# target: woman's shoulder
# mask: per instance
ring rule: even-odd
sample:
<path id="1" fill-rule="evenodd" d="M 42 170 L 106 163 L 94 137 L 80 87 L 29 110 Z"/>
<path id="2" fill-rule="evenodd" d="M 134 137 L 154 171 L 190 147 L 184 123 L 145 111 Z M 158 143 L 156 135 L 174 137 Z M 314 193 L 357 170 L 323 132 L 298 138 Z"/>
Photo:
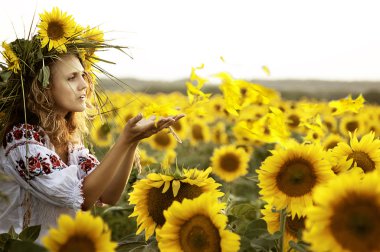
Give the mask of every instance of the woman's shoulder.
<path id="1" fill-rule="evenodd" d="M 29 143 L 35 143 L 41 145 L 45 145 L 46 143 L 46 134 L 42 127 L 36 125 L 24 123 L 19 123 L 14 125 L 6 132 L 5 137 L 5 147 L 28 142 Z"/>

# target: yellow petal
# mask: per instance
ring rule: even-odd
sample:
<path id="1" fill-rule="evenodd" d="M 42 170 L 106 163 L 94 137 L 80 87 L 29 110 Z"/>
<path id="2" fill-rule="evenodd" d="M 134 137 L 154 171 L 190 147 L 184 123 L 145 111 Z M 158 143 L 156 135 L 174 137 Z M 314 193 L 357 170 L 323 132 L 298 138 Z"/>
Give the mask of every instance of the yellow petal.
<path id="1" fill-rule="evenodd" d="M 172 186 L 173 196 L 176 197 L 180 188 L 180 181 L 176 180 L 173 180 L 172 182 Z"/>

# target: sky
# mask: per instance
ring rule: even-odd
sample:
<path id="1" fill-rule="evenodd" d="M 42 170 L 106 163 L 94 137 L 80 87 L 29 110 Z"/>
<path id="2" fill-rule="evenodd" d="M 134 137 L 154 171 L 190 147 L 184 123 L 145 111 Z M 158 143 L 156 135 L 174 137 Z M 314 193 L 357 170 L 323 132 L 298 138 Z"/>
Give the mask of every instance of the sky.
<path id="1" fill-rule="evenodd" d="M 100 54 L 104 57 L 117 64 L 101 66 L 120 78 L 128 77 L 149 80 L 172 81 L 190 77 L 191 67 L 205 66 L 198 74 L 208 77 L 224 70 L 237 79 L 312 79 L 354 81 L 359 80 L 380 81 L 380 17 L 376 0 L 315 0 L 165 0 L 109 0 L 105 1 L 87 0 L 13 0 L 2 3 L 2 13 L 0 17 L 0 41 L 12 42 L 16 37 L 24 37 L 24 29 L 29 27 L 35 12 L 49 11 L 55 6 L 73 16 L 77 22 L 84 26 L 97 26 L 104 31 L 106 39 L 112 39 L 115 44 L 128 46 L 127 52 L 132 58 L 115 51 Z M 266 65 L 270 71 L 270 76 L 261 67 Z"/>

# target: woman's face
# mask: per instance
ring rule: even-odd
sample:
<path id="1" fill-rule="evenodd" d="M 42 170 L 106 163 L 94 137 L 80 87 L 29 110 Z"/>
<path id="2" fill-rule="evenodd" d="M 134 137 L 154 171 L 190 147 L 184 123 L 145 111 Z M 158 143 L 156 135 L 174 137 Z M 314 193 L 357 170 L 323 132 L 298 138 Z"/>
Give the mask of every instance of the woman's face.
<path id="1" fill-rule="evenodd" d="M 62 117 L 66 115 L 70 112 L 83 112 L 86 107 L 86 93 L 88 86 L 88 84 L 85 79 L 85 74 L 84 69 L 78 58 L 74 55 L 68 54 L 63 56 L 51 66 L 51 94 L 54 100 L 55 104 L 56 113 L 62 114 Z"/>

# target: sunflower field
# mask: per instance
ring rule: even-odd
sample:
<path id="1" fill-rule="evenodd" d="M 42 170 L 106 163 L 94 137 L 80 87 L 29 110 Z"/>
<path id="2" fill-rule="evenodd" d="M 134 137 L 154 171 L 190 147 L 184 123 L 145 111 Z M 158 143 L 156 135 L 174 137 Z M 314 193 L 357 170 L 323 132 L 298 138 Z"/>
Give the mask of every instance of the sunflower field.
<path id="1" fill-rule="evenodd" d="M 206 93 L 202 90 L 209 81 L 197 74 L 198 68 L 194 68 L 186 85 L 186 94 L 179 92 L 149 94 L 140 92 L 107 92 L 112 104 L 107 113 L 93 119 L 88 144 L 100 161 L 128 120 L 140 112 L 145 116 L 165 116 L 183 113 L 187 115 L 170 129 L 161 132 L 141 142 L 135 164 L 122 198 L 116 206 L 98 205 L 89 212 L 79 212 L 75 218 L 60 216 L 57 228 L 50 231 L 48 236 L 43 238 L 45 249 L 29 242 L 29 251 L 74 251 L 70 244 L 59 247 L 59 240 L 71 240 L 79 251 L 294 251 L 380 251 L 380 139 L 380 109 L 378 105 L 367 103 L 362 95 L 353 98 L 350 93 L 338 100 L 319 100 L 308 98 L 289 100 L 282 98 L 279 92 L 259 84 L 237 79 L 224 72 L 216 75 L 220 80 L 219 93 Z M 4 245 L 4 239 L 11 237 L 21 243 L 36 239 L 39 233 L 35 226 L 19 234 L 11 231 L 7 234 L 1 234 L 0 247 Z"/>

